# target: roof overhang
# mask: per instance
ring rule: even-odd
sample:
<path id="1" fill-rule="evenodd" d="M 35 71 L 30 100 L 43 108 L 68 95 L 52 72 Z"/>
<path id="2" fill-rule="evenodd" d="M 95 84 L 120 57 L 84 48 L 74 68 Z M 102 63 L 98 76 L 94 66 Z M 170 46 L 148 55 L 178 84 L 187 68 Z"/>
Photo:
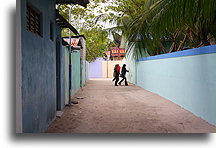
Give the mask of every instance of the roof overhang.
<path id="1" fill-rule="evenodd" d="M 60 15 L 58 10 L 56 10 L 56 21 L 58 25 L 62 28 L 69 28 L 75 35 L 79 35 L 78 31 L 66 20 Z"/>
<path id="2" fill-rule="evenodd" d="M 84 7 L 87 7 L 87 4 L 90 3 L 89 0 L 56 0 L 56 4 L 76 4 L 80 5 Z"/>

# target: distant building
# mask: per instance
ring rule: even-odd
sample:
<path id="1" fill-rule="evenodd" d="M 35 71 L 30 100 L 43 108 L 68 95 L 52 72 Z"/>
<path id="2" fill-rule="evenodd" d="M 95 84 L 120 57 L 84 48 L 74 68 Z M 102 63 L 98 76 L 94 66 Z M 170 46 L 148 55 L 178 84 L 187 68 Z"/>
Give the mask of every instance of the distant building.
<path id="1" fill-rule="evenodd" d="M 111 47 L 111 60 L 115 60 L 113 61 L 119 60 L 123 60 L 124 56 L 125 58 L 126 53 L 126 49 L 125 48 Z"/>

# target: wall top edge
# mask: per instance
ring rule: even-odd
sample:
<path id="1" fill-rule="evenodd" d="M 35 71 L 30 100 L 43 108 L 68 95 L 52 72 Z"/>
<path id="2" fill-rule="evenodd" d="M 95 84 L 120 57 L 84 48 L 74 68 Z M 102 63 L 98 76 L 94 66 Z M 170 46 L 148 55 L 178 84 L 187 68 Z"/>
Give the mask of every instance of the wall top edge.
<path id="1" fill-rule="evenodd" d="M 164 54 L 153 56 L 146 57 L 136 60 L 139 61 L 153 60 L 160 59 L 173 58 L 177 57 L 190 56 L 196 55 L 207 54 L 216 53 L 216 45 L 209 45 L 211 46 L 207 46 L 196 48 L 186 50 L 175 52 Z"/>

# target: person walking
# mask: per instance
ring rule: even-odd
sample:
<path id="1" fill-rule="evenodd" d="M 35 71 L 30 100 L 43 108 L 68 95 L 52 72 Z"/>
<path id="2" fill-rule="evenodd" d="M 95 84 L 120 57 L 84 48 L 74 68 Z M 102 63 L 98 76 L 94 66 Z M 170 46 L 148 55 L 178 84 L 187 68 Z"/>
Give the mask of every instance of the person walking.
<path id="1" fill-rule="evenodd" d="M 121 71 L 121 74 L 122 80 L 117 84 L 121 85 L 121 84 L 125 79 L 125 86 L 128 86 L 127 80 L 125 74 L 126 76 L 126 72 L 130 72 L 126 69 L 126 64 L 124 64 Z"/>
<path id="2" fill-rule="evenodd" d="M 119 64 L 116 64 L 114 68 L 114 72 L 113 77 L 114 77 L 112 81 L 115 81 L 116 79 L 114 75 L 115 73 L 115 69 L 116 67 L 120 75 L 120 71 L 121 67 L 120 68 Z"/>
<path id="3" fill-rule="evenodd" d="M 119 80 L 119 76 L 120 72 L 119 71 L 119 66 L 120 68 L 119 64 L 116 64 L 115 66 L 113 75 L 114 77 L 113 82 L 115 79 L 115 86 L 119 86 L 117 85 Z"/>

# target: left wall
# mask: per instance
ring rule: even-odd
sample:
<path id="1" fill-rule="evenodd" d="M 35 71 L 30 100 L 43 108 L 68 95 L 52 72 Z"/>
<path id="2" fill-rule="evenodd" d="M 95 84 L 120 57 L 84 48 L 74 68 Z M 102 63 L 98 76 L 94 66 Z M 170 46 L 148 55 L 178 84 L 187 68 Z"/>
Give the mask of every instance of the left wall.
<path id="1" fill-rule="evenodd" d="M 22 97 L 22 132 L 27 133 L 44 132 L 48 125 L 54 120 L 56 112 L 56 54 L 55 29 L 53 29 L 53 33 L 54 39 L 50 41 L 50 22 L 54 23 L 53 24 L 53 28 L 55 28 L 55 0 L 43 1 L 45 0 L 21 0 L 20 2 L 21 26 L 20 31 L 21 29 L 21 65 L 22 77 L 21 75 L 22 83 L 21 89 Z M 41 24 L 42 28 L 42 36 L 40 36 L 28 31 L 26 25 L 27 21 L 26 14 L 26 9 L 27 3 L 28 3 L 38 10 L 42 15 L 42 20 Z"/>
<path id="2" fill-rule="evenodd" d="M 21 63 L 22 59 L 21 52 L 21 13 L 20 9 L 21 5 L 21 0 L 17 0 L 16 7 L 17 12 L 16 13 L 16 133 L 22 133 L 22 92 L 21 88 L 22 84 L 22 78 Z"/>

